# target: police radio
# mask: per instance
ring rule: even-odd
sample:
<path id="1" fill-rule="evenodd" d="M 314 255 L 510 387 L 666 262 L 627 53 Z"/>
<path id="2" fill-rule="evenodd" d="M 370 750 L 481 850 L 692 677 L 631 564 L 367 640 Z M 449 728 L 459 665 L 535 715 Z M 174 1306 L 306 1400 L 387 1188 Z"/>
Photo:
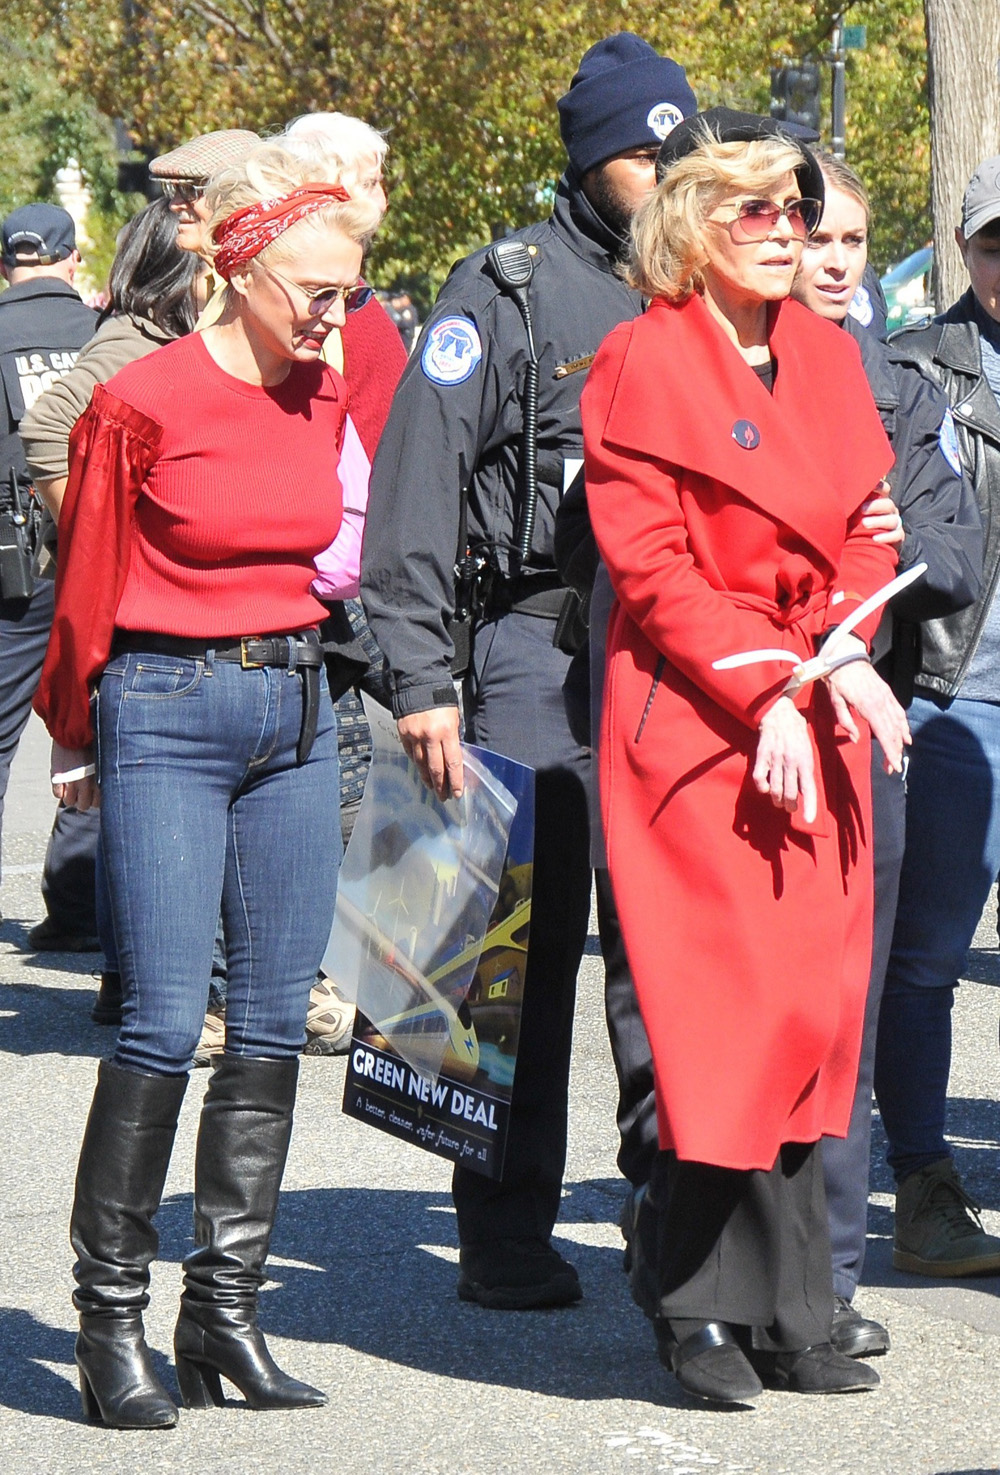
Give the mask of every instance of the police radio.
<path id="1" fill-rule="evenodd" d="M 33 508 L 25 509 L 16 468 L 11 468 L 7 497 L 0 506 L 0 600 L 23 600 L 31 597 L 34 587 L 33 571 L 34 543 Z"/>
<path id="2" fill-rule="evenodd" d="M 527 336 L 529 358 L 526 371 L 523 404 L 523 432 L 521 465 L 522 499 L 516 544 L 516 553 L 519 569 L 527 560 L 530 552 L 537 506 L 537 450 L 539 365 L 534 341 L 528 289 L 533 276 L 534 263 L 533 254 L 524 242 L 516 239 L 503 239 L 492 246 L 486 253 L 486 268 L 502 291 L 513 298 L 522 316 Z"/>

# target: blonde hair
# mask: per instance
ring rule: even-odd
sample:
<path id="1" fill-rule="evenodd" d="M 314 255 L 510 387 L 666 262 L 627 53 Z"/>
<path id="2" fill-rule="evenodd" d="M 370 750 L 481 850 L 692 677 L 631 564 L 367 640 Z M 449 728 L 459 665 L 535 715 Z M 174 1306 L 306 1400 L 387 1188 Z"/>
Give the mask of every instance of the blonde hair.
<path id="1" fill-rule="evenodd" d="M 863 182 L 856 172 L 842 159 L 825 151 L 813 150 L 814 156 L 829 186 L 856 199 L 865 211 L 866 221 L 870 221 L 871 208 L 869 194 Z"/>
<path id="2" fill-rule="evenodd" d="M 318 112 L 301 115 L 289 123 L 277 141 L 301 158 L 317 155 L 338 171 L 335 177 L 350 191 L 352 186 L 369 184 L 364 176 L 370 172 L 370 161 L 374 158 L 376 174 L 380 176 L 389 144 L 382 134 L 360 118 L 339 112 Z"/>
<path id="3" fill-rule="evenodd" d="M 273 139 L 257 146 L 239 162 L 220 171 L 208 181 L 205 198 L 211 216 L 208 235 L 210 239 L 218 225 L 233 213 L 247 206 L 286 195 L 301 185 L 318 182 L 342 183 L 320 156 L 298 157 Z M 333 201 L 295 223 L 262 250 L 257 258 L 264 264 L 286 261 L 308 251 L 308 237 L 323 234 L 332 229 L 337 229 L 367 250 L 381 217 L 381 210 L 366 194 L 359 192 L 343 203 Z M 214 253 L 215 245 L 210 243 L 209 251 Z"/>
<path id="4" fill-rule="evenodd" d="M 705 256 L 702 240 L 706 217 L 724 198 L 736 194 L 767 197 L 786 175 L 805 163 L 803 153 L 790 138 L 775 135 L 749 141 L 722 142 L 705 126 L 701 140 L 693 150 L 675 161 L 633 219 L 627 282 L 648 298 L 661 297 L 678 304 L 705 287 L 699 267 Z"/>

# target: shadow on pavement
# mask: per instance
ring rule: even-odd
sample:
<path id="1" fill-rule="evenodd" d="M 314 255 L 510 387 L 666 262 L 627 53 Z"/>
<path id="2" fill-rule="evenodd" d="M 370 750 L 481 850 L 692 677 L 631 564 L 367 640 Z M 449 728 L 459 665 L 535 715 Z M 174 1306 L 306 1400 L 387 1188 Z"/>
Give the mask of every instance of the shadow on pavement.
<path id="1" fill-rule="evenodd" d="M 44 984 L 19 982 L 0 985 L 0 1011 L 7 1016 L 3 1020 L 3 1049 L 5 1053 L 21 1056 L 44 1054 L 99 1057 L 110 1053 L 115 1041 L 115 1030 L 94 1025 L 90 1017 L 97 986 L 95 981 L 94 989 L 58 987 Z M 84 971 L 89 975 L 92 965 Z"/>
<path id="2" fill-rule="evenodd" d="M 0 1406 L 30 1414 L 77 1422 L 82 1420 L 74 1357 L 75 1331 L 48 1326 L 23 1309 L 0 1306 L 0 1345 L 4 1350 L 4 1374 L 0 1396 Z M 154 1351 L 153 1358 L 157 1374 L 171 1385 L 172 1376 L 168 1359 Z M 65 1376 L 51 1370 L 45 1363 L 53 1363 L 65 1366 Z"/>
<path id="3" fill-rule="evenodd" d="M 445 1377 L 575 1399 L 619 1398 L 689 1407 L 673 1380 L 660 1366 L 649 1326 L 629 1297 L 620 1249 L 568 1243 L 556 1234 L 556 1245 L 578 1268 L 586 1299 L 576 1307 L 555 1311 L 523 1313 L 487 1311 L 457 1300 L 454 1258 L 455 1230 L 449 1195 L 433 1192 L 327 1188 L 283 1193 L 271 1249 L 271 1265 L 272 1281 L 261 1297 L 261 1322 L 267 1332 L 300 1341 L 343 1345 L 378 1359 Z M 621 1184 L 599 1180 L 569 1186 L 562 1213 L 567 1222 L 614 1222 L 620 1201 Z M 180 1261 L 191 1243 L 191 1200 L 187 1195 L 166 1200 L 157 1219 L 161 1260 Z M 291 1371 L 310 1378 L 308 1362 L 300 1353 Z"/>

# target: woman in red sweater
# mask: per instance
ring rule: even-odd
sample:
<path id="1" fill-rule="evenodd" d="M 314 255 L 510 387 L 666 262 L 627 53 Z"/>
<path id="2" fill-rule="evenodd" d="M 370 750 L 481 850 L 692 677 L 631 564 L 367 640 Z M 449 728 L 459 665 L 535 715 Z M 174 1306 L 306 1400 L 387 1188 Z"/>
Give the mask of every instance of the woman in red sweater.
<path id="1" fill-rule="evenodd" d="M 177 1420 L 177 1408 L 155 1374 L 142 1331 L 158 1208 L 191 1059 L 200 1033 L 220 901 L 228 940 L 229 992 L 226 1052 L 212 1076 L 200 1121 L 195 1170 L 195 1248 L 187 1258 L 175 1349 L 180 1390 L 188 1407 L 221 1403 L 220 1373 L 257 1409 L 318 1405 L 325 1395 L 278 1370 L 256 1325 L 256 1305 L 288 1144 L 308 996 L 329 934 L 340 853 L 336 735 L 316 627 L 325 611 L 310 591 L 314 556 L 332 542 L 342 517 L 337 465 L 347 406 L 346 384 L 319 359 L 327 333 L 368 296 L 358 282 L 363 247 L 378 221 L 378 206 L 323 179 L 276 145 L 262 145 L 241 165 L 218 176 L 212 191 L 216 269 L 230 284 L 222 319 L 126 368 L 100 387 L 73 434 L 53 635 L 35 704 L 54 736 L 53 782 L 57 795 L 83 809 L 101 795 L 104 847 L 123 982 L 123 1023 L 112 1061 L 102 1063 L 81 1154 L 71 1228 L 81 1327 L 76 1350 L 85 1413 L 116 1427 L 168 1427 Z"/>

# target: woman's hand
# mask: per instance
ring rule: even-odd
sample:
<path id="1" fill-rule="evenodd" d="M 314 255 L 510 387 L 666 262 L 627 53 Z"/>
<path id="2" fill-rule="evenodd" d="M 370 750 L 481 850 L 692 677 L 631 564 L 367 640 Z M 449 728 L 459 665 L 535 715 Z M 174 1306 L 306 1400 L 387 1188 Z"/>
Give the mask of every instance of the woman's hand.
<path id="1" fill-rule="evenodd" d="M 94 773 L 94 751 L 92 747 L 79 750 L 65 748 L 53 740 L 50 767 L 53 794 L 65 805 L 83 811 L 99 806 L 100 796 Z"/>
<path id="2" fill-rule="evenodd" d="M 757 790 L 762 794 L 770 795 L 773 805 L 794 813 L 801 800 L 803 817 L 806 823 L 813 823 L 818 812 L 813 749 L 806 720 L 789 697 L 780 697 L 764 715 L 759 725 L 758 746 L 752 777 Z"/>
<path id="3" fill-rule="evenodd" d="M 858 741 L 860 735 L 852 713 L 857 714 L 869 723 L 873 734 L 882 747 L 887 772 L 902 772 L 903 749 L 911 742 L 906 714 L 887 685 L 867 661 L 857 661 L 836 669 L 827 679 L 838 723 L 846 730 L 853 741 Z"/>
<path id="4" fill-rule="evenodd" d="M 397 727 L 404 749 L 417 765 L 423 782 L 442 800 L 462 795 L 464 787 L 464 764 L 459 735 L 459 714 L 457 706 L 444 706 L 409 715 L 397 720 Z"/>
<path id="5" fill-rule="evenodd" d="M 889 492 L 889 484 L 882 480 L 876 490 L 875 494 L 862 505 L 862 525 L 874 533 L 873 541 L 897 547 L 903 543 L 905 536 L 901 515 Z"/>

